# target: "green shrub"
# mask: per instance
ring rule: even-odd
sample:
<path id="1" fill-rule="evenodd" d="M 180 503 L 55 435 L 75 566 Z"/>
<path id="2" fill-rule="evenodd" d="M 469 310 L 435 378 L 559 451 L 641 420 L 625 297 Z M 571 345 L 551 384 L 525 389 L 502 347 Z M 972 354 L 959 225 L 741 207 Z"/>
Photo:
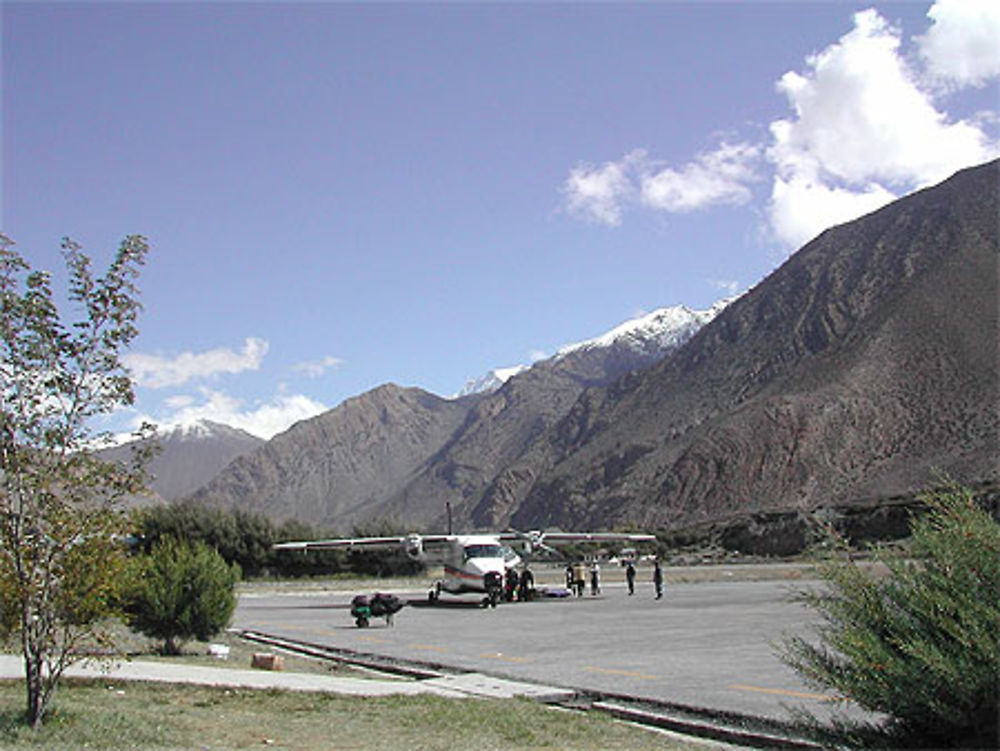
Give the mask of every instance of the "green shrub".
<path id="1" fill-rule="evenodd" d="M 888 568 L 888 575 L 876 578 L 850 560 L 823 564 L 820 571 L 826 590 L 803 593 L 803 600 L 822 615 L 818 644 L 800 637 L 786 639 L 780 656 L 816 688 L 831 689 L 866 709 L 889 717 L 868 740 L 896 747 L 955 748 L 997 748 L 998 738 L 998 704 L 1000 700 L 1000 525 L 976 505 L 970 491 L 953 485 L 921 497 L 927 511 L 913 520 L 909 555 L 881 553 L 875 557 Z"/>
<path id="2" fill-rule="evenodd" d="M 189 543 L 166 538 L 147 555 L 137 557 L 133 587 L 125 604 L 126 619 L 129 626 L 149 637 L 163 641 L 162 651 L 166 654 L 178 654 L 184 642 L 191 639 L 207 640 L 229 625 L 237 602 L 234 589 L 240 575 L 238 566 L 228 564 L 215 550 L 200 542 Z"/>

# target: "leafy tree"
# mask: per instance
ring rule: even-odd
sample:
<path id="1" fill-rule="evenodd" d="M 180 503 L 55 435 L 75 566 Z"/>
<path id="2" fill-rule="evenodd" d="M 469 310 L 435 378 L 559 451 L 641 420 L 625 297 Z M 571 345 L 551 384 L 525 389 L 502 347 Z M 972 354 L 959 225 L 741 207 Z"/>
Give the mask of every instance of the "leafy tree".
<path id="1" fill-rule="evenodd" d="M 131 627 L 149 637 L 163 641 L 162 653 L 174 655 L 179 654 L 183 643 L 191 639 L 207 640 L 229 625 L 236 605 L 235 586 L 240 577 L 239 566 L 229 564 L 212 548 L 201 542 L 191 543 L 168 538 L 157 545 L 149 555 L 138 557 L 131 591 L 126 596 L 126 620 Z"/>
<path id="2" fill-rule="evenodd" d="M 92 417 L 133 402 L 132 383 L 118 356 L 138 332 L 134 324 L 140 309 L 135 281 L 148 249 L 146 239 L 132 235 L 123 241 L 104 277 L 94 278 L 88 258 L 77 244 L 64 239 L 62 247 L 68 275 L 68 298 L 80 318 L 69 324 L 64 323 L 55 302 L 50 273 L 34 270 L 14 249 L 14 243 L 0 233 L 0 631 L 4 637 L 18 636 L 25 663 L 28 723 L 35 728 L 42 722 L 54 691 L 66 667 L 85 656 L 85 647 L 109 642 L 101 623 L 112 610 L 124 563 L 124 552 L 114 537 L 123 528 L 117 500 L 142 488 L 141 455 L 135 455 L 132 465 L 103 463 L 94 456 L 98 438 L 87 428 Z"/>
<path id="3" fill-rule="evenodd" d="M 881 553 L 876 558 L 888 568 L 888 576 L 876 578 L 849 559 L 822 565 L 821 575 L 828 589 L 803 594 L 804 601 L 822 615 L 818 644 L 800 637 L 785 639 L 781 657 L 815 686 L 831 689 L 871 711 L 887 715 L 889 720 L 874 733 L 856 725 L 844 725 L 854 742 L 886 743 L 892 747 L 940 747 L 997 748 L 1000 692 L 1000 524 L 977 505 L 970 490 L 951 485 L 922 497 L 927 512 L 913 519 L 910 555 Z"/>

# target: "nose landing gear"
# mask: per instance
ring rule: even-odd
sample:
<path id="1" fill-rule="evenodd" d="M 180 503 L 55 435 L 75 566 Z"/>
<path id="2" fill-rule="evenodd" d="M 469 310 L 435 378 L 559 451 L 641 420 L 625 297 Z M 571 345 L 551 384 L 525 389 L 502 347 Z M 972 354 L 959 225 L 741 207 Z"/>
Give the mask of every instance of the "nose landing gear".
<path id="1" fill-rule="evenodd" d="M 495 572 L 490 572 L 484 575 L 484 588 L 486 592 L 486 596 L 482 602 L 482 607 L 490 607 L 495 608 L 502 598 L 503 590 L 503 583 L 501 575 Z"/>

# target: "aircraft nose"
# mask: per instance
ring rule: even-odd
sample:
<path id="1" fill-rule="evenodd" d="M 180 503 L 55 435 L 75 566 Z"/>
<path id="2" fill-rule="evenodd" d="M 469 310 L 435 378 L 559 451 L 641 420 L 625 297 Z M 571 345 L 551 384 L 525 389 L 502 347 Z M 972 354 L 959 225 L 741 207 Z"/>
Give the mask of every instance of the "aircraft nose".
<path id="1" fill-rule="evenodd" d="M 504 571 L 503 562 L 490 559 L 474 559 L 468 562 L 472 571 L 480 575 L 485 575 L 491 573 L 496 573 L 503 575 Z"/>

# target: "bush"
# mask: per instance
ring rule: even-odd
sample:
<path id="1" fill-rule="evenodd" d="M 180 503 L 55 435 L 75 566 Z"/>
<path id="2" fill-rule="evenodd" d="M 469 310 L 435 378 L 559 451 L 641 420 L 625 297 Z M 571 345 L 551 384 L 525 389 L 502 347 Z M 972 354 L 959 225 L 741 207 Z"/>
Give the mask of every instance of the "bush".
<path id="1" fill-rule="evenodd" d="M 935 748 L 997 748 L 998 738 L 998 705 L 1000 682 L 1000 526 L 976 504 L 969 490 L 953 485 L 921 497 L 927 512 L 913 519 L 910 555 L 881 553 L 875 557 L 888 568 L 888 576 L 876 579 L 850 560 L 823 564 L 820 577 L 830 586 L 824 591 L 803 593 L 802 599 L 822 615 L 818 645 L 799 637 L 786 639 L 780 656 L 816 688 L 831 689 L 868 710 L 889 716 L 866 741 L 876 745 Z M 860 725 L 843 725 L 854 733 L 861 731 Z M 855 734 L 852 743 L 863 736 Z"/>
<path id="2" fill-rule="evenodd" d="M 229 625 L 236 605 L 235 586 L 240 577 L 239 566 L 228 564 L 215 550 L 200 542 L 189 543 L 166 538 L 147 555 L 137 557 L 134 584 L 125 604 L 126 620 L 129 626 L 149 637 L 163 641 L 162 653 L 179 655 L 182 644 L 189 639 L 207 640 Z"/>

